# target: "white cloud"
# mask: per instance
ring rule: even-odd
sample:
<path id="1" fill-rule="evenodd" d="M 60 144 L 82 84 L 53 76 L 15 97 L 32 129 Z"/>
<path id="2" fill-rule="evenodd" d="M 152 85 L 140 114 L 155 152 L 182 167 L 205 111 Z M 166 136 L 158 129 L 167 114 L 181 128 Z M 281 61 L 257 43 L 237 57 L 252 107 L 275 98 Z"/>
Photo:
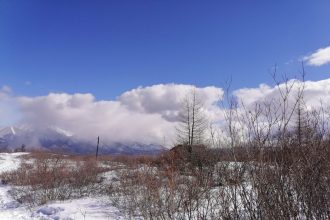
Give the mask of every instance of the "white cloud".
<path id="1" fill-rule="evenodd" d="M 308 65 L 313 66 L 321 66 L 330 63 L 330 46 L 327 47 L 318 49 L 317 51 L 312 54 L 308 56 L 304 57 L 304 60 L 306 60 Z"/>
<path id="2" fill-rule="evenodd" d="M 257 88 L 247 88 L 236 90 L 234 93 L 240 103 L 248 107 L 253 108 L 253 105 L 258 102 L 264 102 L 277 101 L 281 102 L 281 96 L 279 90 L 279 88 L 284 92 L 286 91 L 285 85 L 284 83 L 279 85 L 279 87 L 273 87 L 267 86 L 269 85 L 262 84 Z M 330 109 L 330 78 L 325 80 L 315 81 L 306 81 L 304 87 L 303 99 L 305 104 L 307 108 L 312 109 L 316 109 L 323 105 L 323 107 Z M 292 80 L 288 81 L 289 88 L 293 84 L 291 91 L 290 96 L 288 96 L 288 101 L 289 107 L 293 107 L 293 104 L 297 98 L 298 92 L 302 82 L 298 80 Z"/>
<path id="3" fill-rule="evenodd" d="M 43 129 L 47 127 L 57 127 L 65 130 L 87 140 L 94 140 L 96 136 L 101 136 L 103 141 L 112 142 L 126 142 L 163 143 L 164 135 L 168 143 L 174 140 L 176 123 L 181 101 L 184 96 L 194 88 L 198 95 L 204 101 L 205 107 L 205 111 L 212 122 L 223 119 L 223 113 L 224 109 L 217 105 L 217 101 L 223 96 L 223 92 L 222 88 L 212 87 L 197 88 L 191 85 L 165 84 L 161 84 L 148 87 L 141 87 L 126 92 L 119 96 L 117 100 L 96 100 L 92 94 L 81 94 L 51 93 L 47 96 L 33 97 L 13 97 L 1 90 L 0 94 L 4 94 L 2 99 L 0 99 L 0 106 L 6 106 L 7 112 L 15 107 L 18 111 L 13 111 L 16 115 L 20 115 L 21 119 L 20 123 L 29 125 L 39 129 Z M 265 84 L 261 84 L 258 88 L 245 88 L 234 91 L 234 95 L 241 102 L 248 106 L 253 106 L 255 102 L 267 101 L 279 98 L 278 90 L 274 87 L 269 86 Z M 305 89 L 305 101 L 308 106 L 315 107 L 319 107 L 321 98 L 325 107 L 330 108 L 330 79 L 319 81 L 307 81 Z M 4 120 L 5 114 L 0 112 L 0 119 Z M 281 85 L 283 89 L 284 84 Z"/>
<path id="4" fill-rule="evenodd" d="M 257 101 L 259 101 L 271 93 L 273 89 L 269 86 L 265 84 L 260 84 L 258 88 L 245 88 L 239 89 L 233 92 L 234 96 L 238 98 L 239 102 L 244 102 L 245 105 L 250 105 L 256 102 Z"/>
<path id="5" fill-rule="evenodd" d="M 42 128 L 53 126 L 67 130 L 75 134 L 79 137 L 91 140 L 100 135 L 104 141 L 115 142 L 127 142 L 162 143 L 165 135 L 168 141 L 174 141 L 175 134 L 176 118 L 180 108 L 181 99 L 192 89 L 196 89 L 197 94 L 204 100 L 207 111 L 212 112 L 216 102 L 223 93 L 220 88 L 213 87 L 197 88 L 190 85 L 162 84 L 143 88 L 141 87 L 124 93 L 115 101 L 97 101 L 92 94 L 63 94 L 52 93 L 46 96 L 36 97 L 18 97 L 17 100 L 24 116 L 22 123 L 32 125 L 38 128 Z"/>
<path id="6" fill-rule="evenodd" d="M 91 140 L 98 136 L 102 137 L 103 141 L 112 142 L 127 142 L 134 141 L 150 143 L 159 143 L 167 129 L 171 131 L 171 124 L 156 114 L 144 114 L 137 112 L 131 111 L 127 108 L 117 101 L 96 101 L 91 94 L 76 94 L 72 95 L 66 94 L 49 94 L 48 96 L 36 97 L 22 97 L 18 99 L 21 109 L 25 116 L 23 123 L 31 125 L 41 129 L 46 127 L 53 126 L 61 128 L 70 131 L 79 137 L 87 140 Z"/>
<path id="7" fill-rule="evenodd" d="M 173 84 L 160 84 L 147 87 L 140 87 L 124 93 L 119 97 L 119 101 L 130 109 L 136 111 L 143 113 L 151 114 L 156 113 L 161 115 L 165 119 L 169 121 L 176 121 L 180 109 L 181 103 L 183 99 L 187 94 L 193 90 L 195 90 L 201 100 L 202 100 L 207 111 L 213 108 L 217 101 L 222 98 L 223 94 L 223 89 L 212 86 L 201 88 L 197 88 L 193 85 Z"/>

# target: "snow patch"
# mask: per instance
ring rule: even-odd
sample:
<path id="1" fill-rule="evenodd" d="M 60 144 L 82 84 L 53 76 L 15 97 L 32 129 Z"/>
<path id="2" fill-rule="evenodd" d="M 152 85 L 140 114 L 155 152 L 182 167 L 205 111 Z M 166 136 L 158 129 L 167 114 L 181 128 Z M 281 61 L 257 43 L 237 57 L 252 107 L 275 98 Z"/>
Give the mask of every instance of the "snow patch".
<path id="1" fill-rule="evenodd" d="M 125 215 L 117 208 L 110 203 L 108 196 L 90 198 L 88 197 L 64 201 L 58 201 L 50 202 L 45 205 L 37 207 L 29 207 L 14 200 L 10 194 L 10 192 L 13 188 L 9 185 L 0 184 L 0 219 L 3 220 L 95 220 L 122 220 L 126 219 Z M 28 153 L 0 153 L 0 173 L 3 172 L 12 171 L 18 169 L 21 163 L 22 158 L 19 157 Z M 109 179 L 116 178 L 116 174 L 114 172 L 110 172 L 106 175 Z"/>
<path id="2" fill-rule="evenodd" d="M 39 209 L 38 209 L 36 213 L 43 215 L 49 216 L 54 215 L 61 211 L 64 211 L 64 209 L 59 207 L 55 208 L 55 207 L 44 206 L 46 207 L 43 207 Z"/>
<path id="3" fill-rule="evenodd" d="M 10 128 L 14 136 L 15 135 L 16 135 L 15 129 L 11 126 Z"/>
<path id="4" fill-rule="evenodd" d="M 69 220 L 89 220 L 98 219 L 122 220 L 126 219 L 122 213 L 116 208 L 109 204 L 109 200 L 105 197 L 103 198 L 86 198 L 78 199 L 67 201 L 63 201 L 51 203 L 39 208 L 37 211 L 32 214 L 32 217 L 39 219 L 56 220 L 64 220 L 62 219 Z"/>
<path id="5" fill-rule="evenodd" d="M 6 172 L 13 171 L 19 168 L 19 167 L 21 163 L 21 159 L 20 157 L 29 153 L 17 152 L 19 153 L 0 153 L 0 173 Z"/>

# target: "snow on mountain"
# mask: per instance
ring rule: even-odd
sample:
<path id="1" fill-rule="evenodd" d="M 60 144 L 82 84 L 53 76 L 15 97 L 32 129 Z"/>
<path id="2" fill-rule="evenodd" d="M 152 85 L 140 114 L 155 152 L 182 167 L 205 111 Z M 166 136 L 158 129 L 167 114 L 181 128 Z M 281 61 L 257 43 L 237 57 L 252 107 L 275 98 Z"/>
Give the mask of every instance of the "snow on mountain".
<path id="1" fill-rule="evenodd" d="M 87 154 L 94 153 L 96 149 L 96 140 L 93 142 L 82 140 L 77 137 L 71 132 L 58 127 L 52 126 L 45 128 L 36 129 L 25 125 L 26 126 L 15 126 L 5 127 L 0 129 L 0 150 L 13 150 L 19 148 L 24 144 L 27 149 L 37 148 L 38 149 L 44 149 L 69 153 Z M 166 148 L 160 145 L 147 144 L 141 143 L 104 143 L 102 142 L 99 147 L 99 154 L 126 154 L 130 155 L 143 154 L 158 154 L 166 150 Z"/>
<path id="2" fill-rule="evenodd" d="M 13 134 L 14 135 L 16 135 L 16 133 L 13 127 L 12 126 L 10 127 Z"/>
<path id="3" fill-rule="evenodd" d="M 2 137 L 8 135 L 16 135 L 16 132 L 13 126 L 9 126 L 11 127 L 7 127 L 1 128 L 0 133 L 0 137 Z"/>
<path id="4" fill-rule="evenodd" d="M 62 134 L 68 137 L 72 137 L 74 135 L 69 131 L 65 130 L 58 127 L 53 126 L 53 127 L 50 128 L 52 129 L 60 134 Z"/>

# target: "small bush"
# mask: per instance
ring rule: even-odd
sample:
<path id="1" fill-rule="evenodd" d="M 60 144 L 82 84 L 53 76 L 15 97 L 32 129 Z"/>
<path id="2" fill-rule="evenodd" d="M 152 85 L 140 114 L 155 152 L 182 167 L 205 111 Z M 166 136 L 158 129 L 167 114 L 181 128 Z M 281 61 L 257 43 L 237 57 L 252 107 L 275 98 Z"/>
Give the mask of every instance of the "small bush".
<path id="1" fill-rule="evenodd" d="M 6 182 L 16 186 L 12 193 L 17 200 L 23 203 L 27 203 L 33 205 L 38 205 L 43 204 L 50 200 L 62 200 L 80 197 L 97 193 L 98 193 L 104 189 L 100 186 L 101 178 L 97 175 L 105 170 L 100 168 L 99 168 L 95 160 L 90 158 L 84 160 L 78 159 L 68 159 L 63 156 L 59 155 L 38 152 L 29 156 L 30 160 L 22 164 L 18 170 L 11 172 L 4 173 L 1 175 L 1 179 Z"/>

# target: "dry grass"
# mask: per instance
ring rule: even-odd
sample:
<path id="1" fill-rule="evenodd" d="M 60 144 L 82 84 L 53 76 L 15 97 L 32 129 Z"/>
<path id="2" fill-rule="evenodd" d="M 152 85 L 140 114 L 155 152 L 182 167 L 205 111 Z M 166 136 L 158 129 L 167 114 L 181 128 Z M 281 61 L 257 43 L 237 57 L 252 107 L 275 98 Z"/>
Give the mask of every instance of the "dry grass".
<path id="1" fill-rule="evenodd" d="M 63 155 L 41 152 L 34 152 L 25 156 L 25 162 L 23 162 L 18 170 L 1 174 L 1 179 L 5 182 L 16 186 L 15 190 L 12 192 L 18 201 L 28 203 L 32 205 L 38 204 L 43 204 L 50 200 L 61 200 L 80 197 L 93 194 L 93 193 L 102 191 L 102 188 L 99 184 L 101 181 L 99 174 L 107 170 L 106 169 L 98 167 L 94 158 L 88 157 L 76 157 L 72 156 L 68 157 Z"/>

